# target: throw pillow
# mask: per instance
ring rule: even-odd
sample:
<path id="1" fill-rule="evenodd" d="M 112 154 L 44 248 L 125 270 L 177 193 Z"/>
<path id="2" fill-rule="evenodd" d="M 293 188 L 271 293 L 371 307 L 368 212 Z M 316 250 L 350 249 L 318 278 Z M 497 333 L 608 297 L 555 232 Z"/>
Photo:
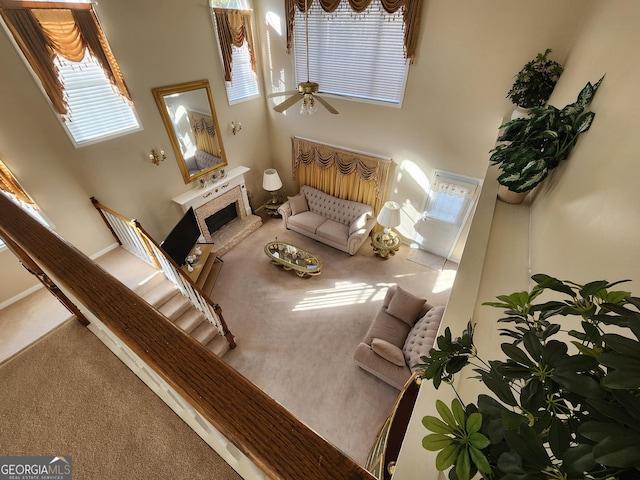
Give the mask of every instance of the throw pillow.
<path id="1" fill-rule="evenodd" d="M 396 291 L 391 300 L 387 308 L 387 313 L 403 321 L 411 326 L 414 324 L 420 314 L 423 307 L 426 302 L 426 299 L 417 297 L 410 293 L 404 290 L 398 286 Z"/>
<path id="2" fill-rule="evenodd" d="M 308 204 L 306 198 L 302 193 L 293 197 L 288 197 L 289 203 L 292 211 L 292 215 L 295 215 L 299 213 L 304 212 L 309 210 Z"/>
<path id="3" fill-rule="evenodd" d="M 372 341 L 371 345 L 374 352 L 386 360 L 398 366 L 406 366 L 403 351 L 398 347 L 382 339 L 374 338 Z"/>

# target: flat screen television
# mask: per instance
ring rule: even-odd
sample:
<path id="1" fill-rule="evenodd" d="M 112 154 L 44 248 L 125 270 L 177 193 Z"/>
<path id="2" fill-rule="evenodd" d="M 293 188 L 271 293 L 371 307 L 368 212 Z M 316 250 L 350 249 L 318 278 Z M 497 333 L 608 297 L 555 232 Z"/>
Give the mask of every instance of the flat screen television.
<path id="1" fill-rule="evenodd" d="M 187 262 L 185 260 L 196 243 L 201 234 L 193 208 L 191 207 L 179 221 L 160 245 L 164 252 L 179 265 L 182 266 Z"/>

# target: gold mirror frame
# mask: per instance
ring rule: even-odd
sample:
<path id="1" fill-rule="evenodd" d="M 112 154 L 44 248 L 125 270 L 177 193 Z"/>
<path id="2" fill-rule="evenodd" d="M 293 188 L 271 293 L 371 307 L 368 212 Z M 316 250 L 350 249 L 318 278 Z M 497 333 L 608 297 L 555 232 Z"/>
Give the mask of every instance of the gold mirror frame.
<path id="1" fill-rule="evenodd" d="M 227 165 L 226 155 L 224 149 L 219 125 L 215 111 L 208 80 L 201 80 L 169 86 L 153 88 L 152 92 L 170 140 L 176 159 L 185 183 L 189 183 Z"/>

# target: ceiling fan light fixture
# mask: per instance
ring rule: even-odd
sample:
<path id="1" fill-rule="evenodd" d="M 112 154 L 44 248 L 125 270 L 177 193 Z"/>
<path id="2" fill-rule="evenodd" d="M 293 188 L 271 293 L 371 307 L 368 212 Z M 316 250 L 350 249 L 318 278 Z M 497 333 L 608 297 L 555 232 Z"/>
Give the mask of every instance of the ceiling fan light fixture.
<path id="1" fill-rule="evenodd" d="M 273 108 L 276 112 L 282 113 L 286 110 L 302 99 L 300 114 L 312 115 L 318 111 L 316 103 L 316 100 L 332 114 L 338 114 L 339 112 L 320 96 L 315 96 L 319 90 L 319 83 L 309 81 L 309 51 L 308 28 L 308 18 L 309 12 L 307 0 L 305 0 L 305 32 L 307 81 L 298 84 L 298 91 Z"/>
<path id="2" fill-rule="evenodd" d="M 300 111 L 300 114 L 307 115 L 311 115 L 317 113 L 317 107 L 315 103 L 315 100 L 312 94 L 308 93 L 304 95 Z"/>

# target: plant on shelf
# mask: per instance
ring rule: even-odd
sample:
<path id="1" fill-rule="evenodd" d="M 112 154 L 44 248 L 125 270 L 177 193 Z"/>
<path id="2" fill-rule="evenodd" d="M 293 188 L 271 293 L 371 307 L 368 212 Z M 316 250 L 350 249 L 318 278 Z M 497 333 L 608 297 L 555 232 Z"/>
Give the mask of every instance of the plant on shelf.
<path id="1" fill-rule="evenodd" d="M 550 172 L 569 156 L 580 135 L 588 131 L 596 113 L 584 110 L 590 104 L 604 77 L 604 75 L 594 86 L 589 81 L 579 94 L 576 101 L 567 105 L 561 110 L 551 105 L 533 107 L 530 118 L 518 118 L 501 125 L 502 132 L 498 139 L 499 144 L 491 150 L 490 163 L 498 166 L 502 171 L 498 178 L 498 182 L 512 192 L 521 193 L 528 192 L 544 180 Z"/>
<path id="2" fill-rule="evenodd" d="M 532 276 L 535 285 L 531 290 L 498 296 L 498 301 L 484 304 L 507 310 L 499 322 L 509 325 L 500 332 L 511 340 L 500 345 L 506 359 L 485 361 L 479 358 L 473 339 L 474 331 L 471 323 L 459 338 L 453 339 L 449 328 L 437 340 L 437 345 L 416 369 L 437 388 L 444 382 L 453 385 L 454 376 L 469 364 L 491 393 L 478 395 L 477 403 L 464 404 L 457 391 L 450 408 L 439 400 L 436 405 L 440 417 L 424 416 L 423 425 L 433 433 L 425 436 L 422 443 L 425 449 L 438 452 L 435 466 L 442 471 L 450 469 L 449 479 L 468 480 L 477 475 L 485 479 L 523 480 L 640 479 L 640 340 L 640 299 L 627 292 L 611 289 L 619 282 L 595 281 L 582 285 L 541 274 Z M 560 294 L 562 299 L 535 303 L 542 293 Z"/>
<path id="3" fill-rule="evenodd" d="M 514 83 L 506 96 L 517 106 L 527 109 L 544 105 L 549 98 L 560 76 L 563 72 L 563 67 L 558 63 L 546 57 L 553 51 L 547 48 L 544 54 L 540 53 L 532 60 L 525 64 L 523 68 L 516 74 Z"/>

